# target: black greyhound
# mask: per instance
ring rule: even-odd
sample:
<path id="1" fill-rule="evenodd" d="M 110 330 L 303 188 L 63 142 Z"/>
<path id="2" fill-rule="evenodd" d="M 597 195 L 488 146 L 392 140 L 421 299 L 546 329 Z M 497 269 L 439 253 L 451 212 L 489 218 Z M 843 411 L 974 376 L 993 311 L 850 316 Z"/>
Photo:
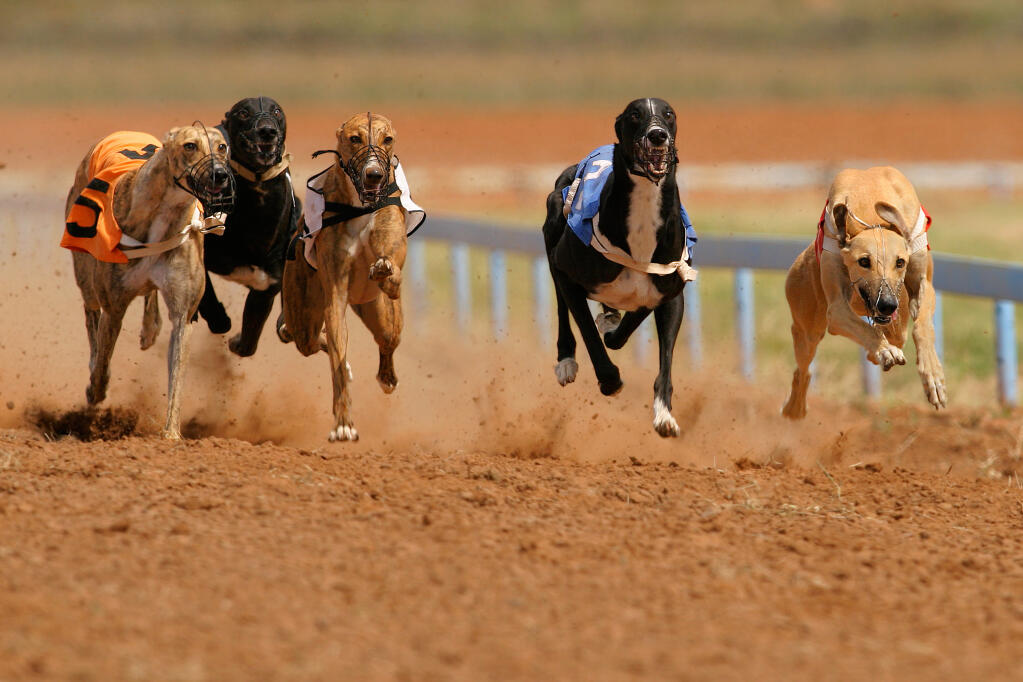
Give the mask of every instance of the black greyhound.
<path id="1" fill-rule="evenodd" d="M 237 187 L 234 211 L 227 217 L 224 235 L 205 239 L 206 288 L 198 310 L 213 333 L 225 333 L 231 329 L 231 320 L 215 293 L 209 273 L 214 273 L 249 287 L 244 309 L 241 332 L 229 341 L 230 350 L 240 356 L 250 356 L 255 353 L 262 330 L 281 287 L 285 251 L 300 212 L 293 190 L 285 147 L 286 119 L 282 108 L 272 98 L 260 96 L 240 100 L 228 111 L 219 127 L 230 144 L 231 164 Z"/>
<path id="2" fill-rule="evenodd" d="M 671 414 L 673 349 L 683 316 L 683 289 L 686 281 L 695 277 L 690 250 L 696 238 L 681 203 L 675 176 L 677 157 L 675 148 L 676 118 L 672 107 L 661 99 L 649 98 L 632 101 L 614 122 L 618 143 L 600 148 L 579 164 L 568 167 L 559 177 L 547 201 L 547 215 L 543 231 L 550 269 L 555 284 L 559 324 L 557 379 L 562 386 L 575 380 L 578 366 L 575 360 L 576 341 L 569 322 L 569 311 L 576 322 L 592 362 L 602 394 L 614 395 L 623 387 L 619 371 L 604 348 L 620 349 L 643 320 L 653 311 L 659 340 L 659 370 L 654 386 L 654 429 L 662 436 L 679 436 L 679 426 Z M 604 312 L 593 319 L 587 304 L 589 298 L 604 304 Z"/>

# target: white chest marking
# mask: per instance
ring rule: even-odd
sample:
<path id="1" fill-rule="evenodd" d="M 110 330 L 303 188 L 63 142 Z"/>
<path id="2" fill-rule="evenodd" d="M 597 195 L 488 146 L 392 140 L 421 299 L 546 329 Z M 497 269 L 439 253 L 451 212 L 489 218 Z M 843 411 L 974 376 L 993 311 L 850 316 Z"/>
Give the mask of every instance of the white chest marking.
<path id="1" fill-rule="evenodd" d="M 630 197 L 630 207 L 627 223 L 627 240 L 631 256 L 638 262 L 651 262 L 657 243 L 657 230 L 661 223 L 661 188 L 644 179 L 637 179 Z M 616 279 L 609 283 L 601 285 L 590 295 L 593 299 L 617 309 L 629 311 L 642 307 L 654 307 L 661 302 L 662 295 L 656 288 L 650 275 L 625 268 Z"/>

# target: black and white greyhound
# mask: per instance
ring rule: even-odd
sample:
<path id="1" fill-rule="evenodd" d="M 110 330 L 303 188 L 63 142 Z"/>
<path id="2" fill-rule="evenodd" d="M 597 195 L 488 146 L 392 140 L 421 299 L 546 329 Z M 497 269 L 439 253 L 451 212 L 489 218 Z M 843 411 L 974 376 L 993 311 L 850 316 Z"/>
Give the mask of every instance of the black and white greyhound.
<path id="1" fill-rule="evenodd" d="M 580 164 L 570 166 L 560 175 L 547 201 L 547 215 L 543 230 L 551 273 L 555 284 L 559 325 L 556 376 L 562 386 L 574 381 L 579 367 L 575 361 L 576 341 L 569 323 L 569 311 L 575 320 L 593 364 L 602 395 L 618 394 L 622 386 L 619 369 L 610 359 L 605 348 L 620 349 L 648 315 L 654 313 L 659 345 L 659 371 L 654 384 L 654 428 L 662 437 L 679 436 L 679 426 L 671 414 L 673 351 L 683 315 L 683 287 L 697 275 L 691 267 L 691 249 L 697 238 L 681 204 L 676 179 L 676 115 L 670 104 L 660 99 L 650 98 L 633 100 L 615 120 L 616 144 L 599 148 Z M 586 299 L 602 302 L 604 311 L 593 320 Z"/>

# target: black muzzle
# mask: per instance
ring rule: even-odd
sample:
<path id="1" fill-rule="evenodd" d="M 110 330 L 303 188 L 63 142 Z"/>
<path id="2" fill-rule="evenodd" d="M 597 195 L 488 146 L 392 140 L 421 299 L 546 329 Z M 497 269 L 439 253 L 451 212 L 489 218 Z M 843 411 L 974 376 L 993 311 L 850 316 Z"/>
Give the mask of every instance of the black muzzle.
<path id="1" fill-rule="evenodd" d="M 230 213 L 234 207 L 235 199 L 235 183 L 233 174 L 224 162 L 217 159 L 212 153 L 204 157 L 187 169 L 184 175 L 187 184 L 183 188 L 197 198 L 202 205 L 204 215 L 211 216 L 216 213 Z"/>
<path id="2" fill-rule="evenodd" d="M 267 167 L 275 165 L 281 161 L 283 150 L 284 132 L 278 120 L 270 112 L 260 111 L 251 121 L 249 127 L 245 130 L 236 132 L 236 136 L 244 147 L 246 152 Z"/>
<path id="3" fill-rule="evenodd" d="M 635 173 L 647 178 L 657 184 L 670 172 L 672 172 L 678 161 L 677 150 L 674 144 L 674 138 L 669 131 L 668 124 L 656 116 L 644 132 L 636 137 L 633 142 L 633 154 L 635 161 Z"/>

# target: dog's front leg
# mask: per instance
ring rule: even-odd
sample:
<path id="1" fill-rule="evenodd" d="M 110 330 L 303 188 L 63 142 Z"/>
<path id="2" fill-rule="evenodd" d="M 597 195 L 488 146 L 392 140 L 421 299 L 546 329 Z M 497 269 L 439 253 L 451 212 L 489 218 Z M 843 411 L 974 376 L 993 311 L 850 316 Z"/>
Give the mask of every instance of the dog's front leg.
<path id="1" fill-rule="evenodd" d="M 924 279 L 920 284 L 918 297 L 919 303 L 918 315 L 913 326 L 913 337 L 917 352 L 917 368 L 927 401 L 937 409 L 948 406 L 944 372 L 935 347 L 935 332 L 933 324 L 933 318 L 935 306 L 935 292 L 930 280 Z"/>
<path id="2" fill-rule="evenodd" d="M 189 340 L 191 332 L 191 321 L 196 312 L 205 288 L 205 278 L 200 259 L 196 257 L 182 267 L 171 264 L 161 278 L 159 284 L 172 326 L 168 351 L 168 401 L 166 422 L 162 434 L 164 438 L 177 440 L 181 438 L 180 427 L 180 411 L 184 379 L 189 353 Z M 184 245 L 181 249 L 187 249 L 190 245 Z M 185 268 L 190 271 L 185 275 Z"/>
<path id="3" fill-rule="evenodd" d="M 659 359 L 659 372 L 654 384 L 654 414 L 653 425 L 657 433 L 663 437 L 677 437 L 681 433 L 678 424 L 671 413 L 673 388 L 671 375 L 675 342 L 680 328 L 684 310 L 683 297 L 680 295 L 665 301 L 654 310 L 654 316 L 658 337 Z"/>
<path id="4" fill-rule="evenodd" d="M 396 299 L 400 296 L 401 270 L 405 262 L 407 246 L 404 215 L 399 208 L 389 206 L 377 212 L 369 232 L 368 241 L 374 260 L 369 269 L 369 278 L 378 283 L 383 292 L 391 299 Z"/>
<path id="5" fill-rule="evenodd" d="M 886 371 L 897 365 L 905 365 L 905 357 L 902 350 L 888 342 L 881 327 L 872 326 L 863 321 L 851 308 L 849 298 L 852 294 L 847 270 L 838 255 L 825 251 L 821 256 L 821 280 L 827 304 L 827 329 L 830 334 L 846 336 L 866 349 L 868 360 L 879 365 Z"/>
<path id="6" fill-rule="evenodd" d="M 256 351 L 261 334 L 272 309 L 275 298 L 281 287 L 277 284 L 265 290 L 250 289 L 245 302 L 241 332 L 230 339 L 229 348 L 232 352 L 241 357 L 248 357 L 253 355 Z"/>
<path id="7" fill-rule="evenodd" d="M 594 367 L 601 393 L 608 396 L 617 394 L 623 388 L 619 370 L 610 359 L 592 317 L 586 301 L 586 293 L 582 286 L 572 281 L 560 271 L 552 269 L 559 296 L 563 299 L 576 323 Z M 559 357 L 562 352 L 559 346 Z"/>
<path id="8" fill-rule="evenodd" d="M 348 239 L 334 230 L 321 238 L 319 249 L 320 267 L 317 271 L 325 297 L 324 323 L 332 380 L 334 427 L 328 434 L 328 441 L 357 441 L 359 437 L 351 415 L 351 400 L 348 387 L 350 377 L 347 357 L 348 334 L 346 316 L 351 265 L 348 254 Z"/>
<path id="9" fill-rule="evenodd" d="M 225 334 L 231 329 L 231 320 L 224 306 L 217 296 L 208 270 L 205 274 L 205 289 L 198 308 L 198 314 L 205 320 L 210 331 L 216 334 Z"/>

